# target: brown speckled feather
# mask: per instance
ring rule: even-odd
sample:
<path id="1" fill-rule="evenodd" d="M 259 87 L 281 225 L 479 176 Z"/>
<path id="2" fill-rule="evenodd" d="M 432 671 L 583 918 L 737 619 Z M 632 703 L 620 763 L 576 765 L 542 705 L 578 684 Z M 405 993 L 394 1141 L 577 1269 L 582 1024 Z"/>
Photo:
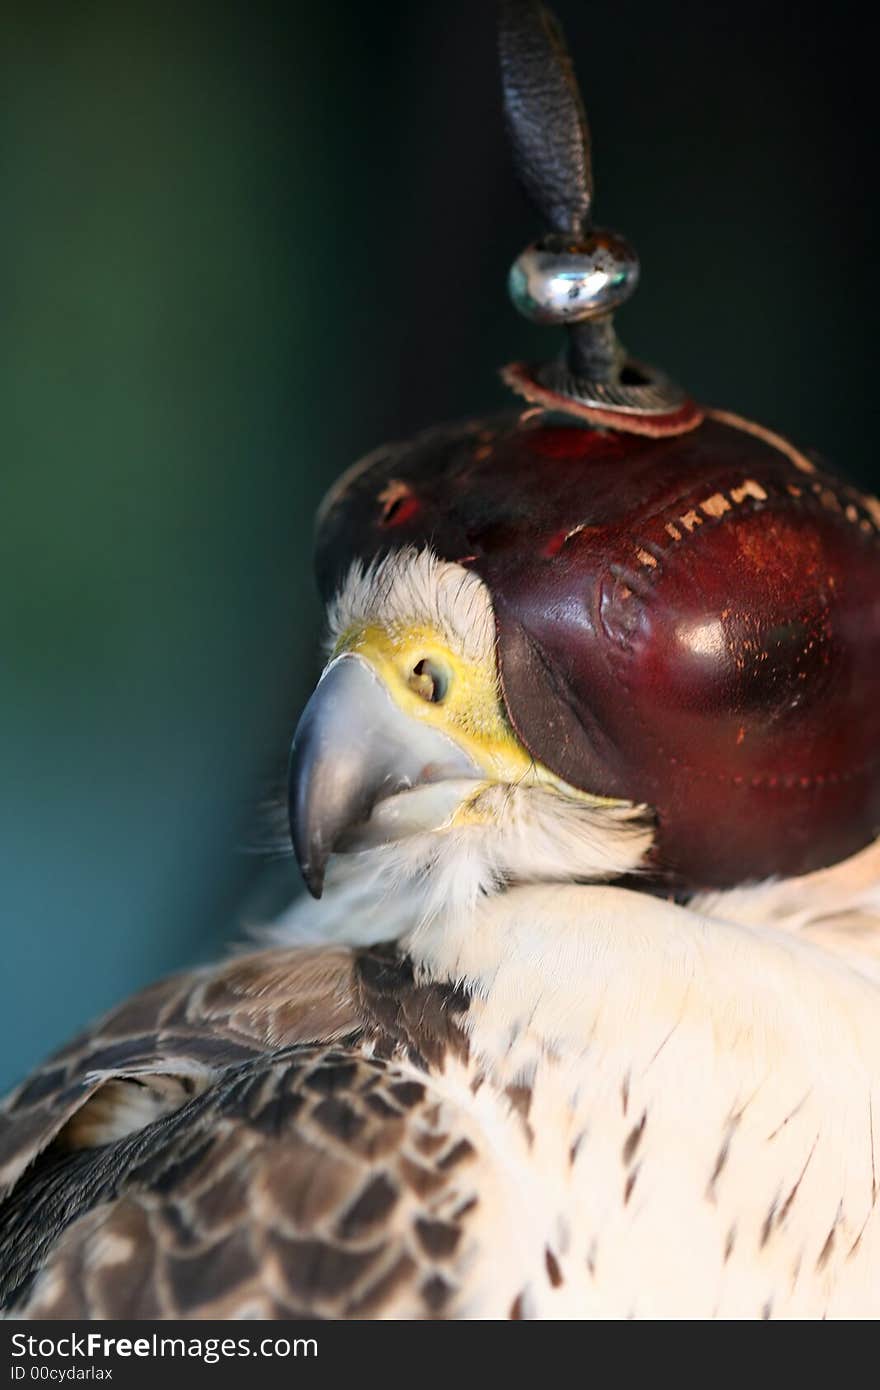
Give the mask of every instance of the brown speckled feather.
<path id="1" fill-rule="evenodd" d="M 7 1193 L 23 1171 L 109 1078 L 162 1073 L 200 1077 L 262 1054 L 271 1049 L 305 1041 L 335 1040 L 357 1029 L 359 1018 L 352 983 L 353 957 L 346 950 L 325 950 L 257 952 L 212 969 L 171 977 L 134 996 L 50 1058 L 0 1106 L 0 1198 Z"/>
<path id="2" fill-rule="evenodd" d="M 457 1022 L 468 999 L 450 988 L 415 986 L 409 966 L 386 951 L 265 951 L 213 970 L 171 980 L 136 997 L 55 1058 L 13 1095 L 3 1111 L 0 1144 L 7 1195 L 0 1207 L 0 1296 L 14 1315 L 32 1317 L 309 1316 L 442 1315 L 455 1287 L 448 1267 L 475 1197 L 464 1179 L 473 1150 L 455 1129 L 455 1114 L 413 1073 L 467 1048 Z M 146 1088 L 154 1103 L 146 1124 L 122 1123 L 123 1132 L 107 1141 L 114 1109 L 128 1115 L 125 1087 Z"/>

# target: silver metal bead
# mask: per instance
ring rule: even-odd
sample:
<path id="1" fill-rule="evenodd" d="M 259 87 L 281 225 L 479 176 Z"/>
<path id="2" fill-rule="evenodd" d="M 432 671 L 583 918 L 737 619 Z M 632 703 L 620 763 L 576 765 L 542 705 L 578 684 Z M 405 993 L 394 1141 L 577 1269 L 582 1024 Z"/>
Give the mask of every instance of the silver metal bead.
<path id="1" fill-rule="evenodd" d="M 509 291 L 515 307 L 532 322 L 549 325 L 575 323 L 607 315 L 629 298 L 638 283 L 639 263 L 636 253 L 623 238 L 613 233 L 597 230 L 582 240 L 549 237 L 528 247 L 514 262 L 509 275 Z"/>

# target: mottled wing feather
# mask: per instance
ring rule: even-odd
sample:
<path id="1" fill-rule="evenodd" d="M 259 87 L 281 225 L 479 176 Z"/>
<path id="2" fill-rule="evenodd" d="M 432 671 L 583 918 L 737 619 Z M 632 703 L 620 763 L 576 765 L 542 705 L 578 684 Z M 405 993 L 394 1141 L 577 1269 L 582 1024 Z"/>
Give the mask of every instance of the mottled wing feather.
<path id="1" fill-rule="evenodd" d="M 15 1314 L 31 1318 L 212 1317 L 351 1317 L 441 1315 L 456 1292 L 467 1214 L 474 1208 L 473 1148 L 457 1134 L 455 1110 L 438 1100 L 429 1087 L 392 1062 L 325 1048 L 299 1048 L 231 1068 L 207 1091 L 158 1124 L 116 1143 L 37 1166 L 16 1191 L 0 1224 L 2 1264 Z M 71 1224 L 46 1258 L 47 1234 L 61 1216 Z M 31 1285 L 35 1265 L 43 1270 Z"/>
<path id="2" fill-rule="evenodd" d="M 346 950 L 329 950 L 269 951 L 244 956 L 216 968 L 173 977 L 143 991 L 112 1012 L 56 1054 L 14 1091 L 0 1109 L 0 1198 L 9 1192 L 22 1173 L 109 1079 L 159 1074 L 209 1078 L 224 1068 L 265 1053 L 268 1049 L 303 1041 L 330 1041 L 356 1030 L 359 1020 L 352 981 L 352 957 Z"/>
<path id="3" fill-rule="evenodd" d="M 466 1050 L 460 1024 L 467 996 L 448 988 L 415 985 L 408 964 L 380 951 L 270 951 L 138 997 L 69 1053 L 65 1084 L 31 1103 L 47 1120 L 41 1134 L 55 1136 L 0 1206 L 0 1298 L 15 1316 L 43 1318 L 443 1316 L 453 1310 L 473 1250 L 468 1217 L 477 1205 L 475 1152 L 455 1107 L 434 1091 L 428 1067 L 442 1068 L 445 1054 Z M 210 1074 L 203 1088 L 152 1123 L 99 1146 L 70 1145 L 70 1133 L 84 1126 L 60 1097 L 82 1083 L 91 1058 L 125 1030 L 126 1012 L 137 1021 L 130 1058 L 167 1060 L 166 1048 L 185 1034 Z M 58 1117 L 66 1105 L 68 1118 L 59 1135 Z M 152 1036 L 151 1053 L 139 1040 Z"/>

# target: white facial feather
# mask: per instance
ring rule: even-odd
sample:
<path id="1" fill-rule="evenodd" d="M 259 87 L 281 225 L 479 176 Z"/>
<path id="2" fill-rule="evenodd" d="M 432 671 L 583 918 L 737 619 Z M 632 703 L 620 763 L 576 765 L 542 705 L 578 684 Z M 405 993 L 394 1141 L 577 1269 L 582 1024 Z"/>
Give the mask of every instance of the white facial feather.
<path id="1" fill-rule="evenodd" d="M 482 822 L 409 837 L 399 842 L 332 859 L 321 901 L 301 897 L 270 929 L 270 939 L 288 943 L 336 941 L 362 945 L 396 938 L 431 923 L 460 923 L 468 920 L 481 900 L 515 883 L 598 881 L 636 872 L 652 841 L 652 829 L 641 808 L 575 802 L 546 787 L 486 785 L 471 802 L 472 812 L 483 817 Z"/>
<path id="2" fill-rule="evenodd" d="M 355 561 L 337 595 L 327 607 L 328 645 L 331 649 L 348 630 L 374 624 L 392 628 L 424 625 L 435 629 L 447 645 L 469 661 L 486 664 L 495 660 L 495 620 L 488 592 L 479 578 L 457 564 L 441 561 L 431 550 L 409 547 L 391 553 L 366 567 Z"/>

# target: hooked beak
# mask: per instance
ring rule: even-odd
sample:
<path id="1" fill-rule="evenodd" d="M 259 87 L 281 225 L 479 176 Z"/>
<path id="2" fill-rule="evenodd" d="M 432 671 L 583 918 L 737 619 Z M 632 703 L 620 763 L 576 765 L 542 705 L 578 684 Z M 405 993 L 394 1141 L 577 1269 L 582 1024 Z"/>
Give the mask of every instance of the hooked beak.
<path id="1" fill-rule="evenodd" d="M 317 898 L 321 896 L 327 860 L 355 829 L 365 827 L 377 805 L 407 790 L 439 783 L 448 784 L 449 797 L 434 798 L 430 811 L 445 818 L 462 797 L 461 778 L 470 781 L 480 775 L 473 761 L 444 733 L 405 714 L 395 703 L 374 669 L 358 655 L 347 653 L 330 662 L 303 712 L 291 746 L 288 779 L 288 806 L 293 849 L 309 891 Z M 386 815 L 387 838 L 394 838 L 394 815 Z"/>

